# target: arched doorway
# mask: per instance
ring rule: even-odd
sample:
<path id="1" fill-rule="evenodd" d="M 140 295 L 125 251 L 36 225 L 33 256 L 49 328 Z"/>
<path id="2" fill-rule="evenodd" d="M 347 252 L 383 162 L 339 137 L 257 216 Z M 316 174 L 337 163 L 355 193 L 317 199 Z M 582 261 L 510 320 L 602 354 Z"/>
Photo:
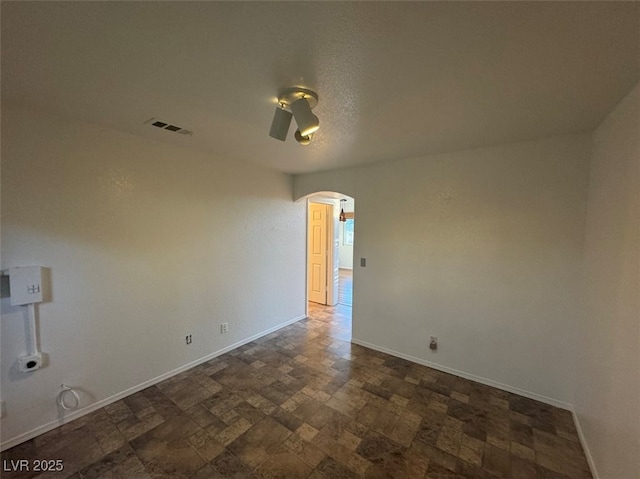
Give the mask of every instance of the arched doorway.
<path id="1" fill-rule="evenodd" d="M 324 321 L 331 324 L 331 335 L 342 340 L 351 340 L 353 300 L 353 250 L 355 239 L 355 200 L 350 196 L 336 192 L 323 191 L 308 195 L 298 201 L 307 201 L 307 267 L 306 284 L 307 302 L 307 316 Z"/>

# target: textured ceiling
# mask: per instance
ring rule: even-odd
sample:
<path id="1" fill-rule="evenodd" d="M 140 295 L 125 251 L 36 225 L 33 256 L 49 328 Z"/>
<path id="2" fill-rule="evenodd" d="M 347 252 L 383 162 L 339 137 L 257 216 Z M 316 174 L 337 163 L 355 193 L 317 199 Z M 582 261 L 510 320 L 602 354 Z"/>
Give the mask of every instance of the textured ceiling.
<path id="1" fill-rule="evenodd" d="M 640 2 L 300 2 L 1 2 L 2 13 L 2 103 L 41 109 L 105 125 L 149 138 L 189 146 L 224 158 L 255 163 L 293 174 L 497 144 L 593 129 L 639 79 Z M 268 136 L 277 90 L 294 84 L 317 90 L 321 99 L 315 111 L 322 126 L 308 147 L 298 146 L 291 133 L 285 144 Z M 189 138 L 143 124 L 155 116 L 196 132 Z"/>

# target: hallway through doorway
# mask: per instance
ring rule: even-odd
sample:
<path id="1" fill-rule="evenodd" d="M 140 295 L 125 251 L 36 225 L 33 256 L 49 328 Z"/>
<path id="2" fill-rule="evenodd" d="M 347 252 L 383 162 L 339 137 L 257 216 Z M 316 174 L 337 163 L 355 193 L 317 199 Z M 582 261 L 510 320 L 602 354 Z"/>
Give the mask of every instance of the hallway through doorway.
<path id="1" fill-rule="evenodd" d="M 353 277 L 353 271 L 349 269 L 340 268 L 339 273 L 339 290 L 338 303 L 347 306 L 353 306 L 352 299 Z"/>

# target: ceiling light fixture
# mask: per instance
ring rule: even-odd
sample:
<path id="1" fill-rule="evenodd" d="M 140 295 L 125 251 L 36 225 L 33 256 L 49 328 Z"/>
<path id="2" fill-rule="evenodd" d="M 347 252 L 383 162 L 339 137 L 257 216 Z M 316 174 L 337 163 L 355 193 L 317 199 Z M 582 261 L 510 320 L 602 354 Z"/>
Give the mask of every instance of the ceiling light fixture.
<path id="1" fill-rule="evenodd" d="M 346 199 L 340 199 L 341 207 L 341 211 L 339 217 L 339 221 L 342 222 L 346 222 L 346 215 L 344 211 L 344 204 L 346 203 Z"/>
<path id="2" fill-rule="evenodd" d="M 280 90 L 278 97 L 278 101 L 279 105 L 276 109 L 272 122 L 269 134 L 272 137 L 281 141 L 285 141 L 287 136 L 291 118 L 295 118 L 298 128 L 295 133 L 295 138 L 301 145 L 309 145 L 314 132 L 318 130 L 319 126 L 319 118 L 310 111 L 318 104 L 318 97 L 317 93 L 311 90 L 299 87 L 290 87 Z"/>

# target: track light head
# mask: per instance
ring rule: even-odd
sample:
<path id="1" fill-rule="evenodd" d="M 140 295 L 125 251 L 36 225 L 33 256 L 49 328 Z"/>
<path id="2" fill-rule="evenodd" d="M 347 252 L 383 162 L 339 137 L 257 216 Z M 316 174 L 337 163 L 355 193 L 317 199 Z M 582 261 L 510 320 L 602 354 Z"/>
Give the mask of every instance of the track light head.
<path id="1" fill-rule="evenodd" d="M 291 110 L 295 119 L 302 136 L 306 136 L 318 130 L 319 126 L 319 118 L 312 113 L 311 108 L 306 98 L 301 98 L 291 104 Z"/>
<path id="2" fill-rule="evenodd" d="M 288 132 L 292 117 L 292 113 L 283 109 L 281 106 L 277 106 L 275 111 L 270 130 L 269 135 L 272 137 L 281 141 L 285 141 Z"/>
<path id="3" fill-rule="evenodd" d="M 306 146 L 310 143 L 312 136 L 312 134 L 306 135 L 302 135 L 299 129 L 298 128 L 295 132 L 294 136 L 297 142 L 301 144 Z"/>

